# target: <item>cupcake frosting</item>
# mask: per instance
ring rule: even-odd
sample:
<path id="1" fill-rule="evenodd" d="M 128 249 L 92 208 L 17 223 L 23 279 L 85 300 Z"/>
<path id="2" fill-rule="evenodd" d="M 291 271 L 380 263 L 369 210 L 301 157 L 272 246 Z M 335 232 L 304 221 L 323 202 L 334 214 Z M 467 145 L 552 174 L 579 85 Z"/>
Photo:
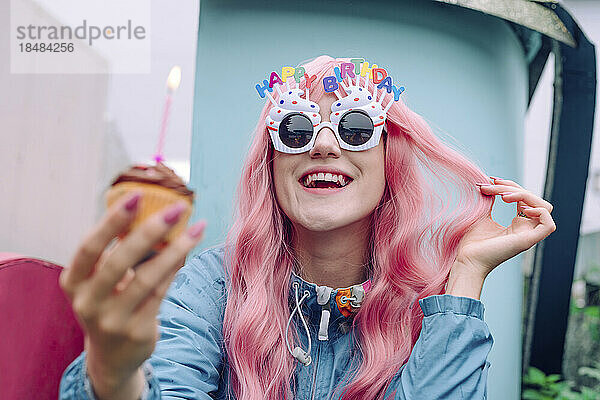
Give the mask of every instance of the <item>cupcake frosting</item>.
<path id="1" fill-rule="evenodd" d="M 158 163 L 155 165 L 135 165 L 129 168 L 129 170 L 123 173 L 116 178 L 112 184 L 112 186 L 122 182 L 136 182 L 160 185 L 167 188 L 175 190 L 183 195 L 191 196 L 193 200 L 194 192 L 187 188 L 187 187 L 182 179 L 174 173 L 174 171 L 162 163 Z"/>

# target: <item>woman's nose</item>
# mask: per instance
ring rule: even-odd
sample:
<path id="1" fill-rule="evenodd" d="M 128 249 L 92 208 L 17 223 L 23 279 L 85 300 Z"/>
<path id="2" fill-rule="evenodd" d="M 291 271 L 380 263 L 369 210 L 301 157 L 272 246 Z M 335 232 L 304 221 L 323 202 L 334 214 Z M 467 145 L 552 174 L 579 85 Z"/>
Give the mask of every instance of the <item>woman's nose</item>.
<path id="1" fill-rule="evenodd" d="M 313 148 L 309 152 L 310 156 L 314 158 L 322 158 L 331 157 L 338 158 L 341 154 L 341 150 L 338 142 L 336 137 L 334 133 L 331 129 L 327 127 L 323 127 L 317 134 Z"/>

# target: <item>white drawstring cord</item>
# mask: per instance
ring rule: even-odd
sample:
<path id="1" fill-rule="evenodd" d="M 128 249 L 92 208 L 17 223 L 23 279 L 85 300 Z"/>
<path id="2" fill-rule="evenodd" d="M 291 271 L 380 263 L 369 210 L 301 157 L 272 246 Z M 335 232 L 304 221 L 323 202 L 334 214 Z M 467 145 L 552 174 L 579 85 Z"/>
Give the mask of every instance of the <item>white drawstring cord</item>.
<path id="1" fill-rule="evenodd" d="M 296 306 L 292 312 L 288 320 L 285 333 L 285 338 L 287 347 L 292 356 L 306 366 L 310 365 L 311 361 L 310 353 L 312 346 L 310 334 L 308 327 L 303 315 L 300 310 L 300 306 L 304 300 L 310 296 L 309 292 L 305 290 L 303 296 L 301 300 L 298 299 L 298 288 L 299 286 L 297 282 L 294 282 L 293 285 L 295 289 L 295 296 Z M 308 350 L 304 351 L 301 347 L 297 346 L 292 350 L 288 338 L 288 333 L 290 324 L 294 315 L 298 311 L 300 318 L 307 333 L 308 341 Z"/>
<path id="2" fill-rule="evenodd" d="M 351 302 L 351 306 L 355 308 L 360 308 L 364 299 L 365 291 L 362 285 L 354 285 L 351 289 L 352 296 L 346 296 L 344 295 L 340 297 L 340 303 L 344 306 L 349 299 Z"/>
<path id="3" fill-rule="evenodd" d="M 329 324 L 331 313 L 331 308 L 329 303 L 331 294 L 333 290 L 331 287 L 325 286 L 316 286 L 317 300 L 317 304 L 321 306 L 321 316 L 319 326 L 318 339 L 321 341 L 328 341 L 328 332 Z"/>
<path id="4" fill-rule="evenodd" d="M 358 299 L 355 297 L 341 296 L 340 299 L 340 303 L 343 305 L 345 305 L 348 300 L 350 300 L 354 302 Z"/>

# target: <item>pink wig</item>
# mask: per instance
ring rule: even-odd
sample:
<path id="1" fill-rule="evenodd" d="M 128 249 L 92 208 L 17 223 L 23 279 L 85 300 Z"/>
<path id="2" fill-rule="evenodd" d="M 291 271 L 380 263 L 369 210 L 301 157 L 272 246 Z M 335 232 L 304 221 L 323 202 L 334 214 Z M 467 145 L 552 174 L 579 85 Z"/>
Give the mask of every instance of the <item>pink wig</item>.
<path id="1" fill-rule="evenodd" d="M 459 153 L 441 142 L 433 133 L 421 116 L 412 111 L 400 100 L 392 105 L 387 114 L 385 144 L 385 165 L 386 187 L 380 202 L 371 217 L 369 255 L 372 266 L 372 286 L 353 322 L 362 359 L 361 364 L 344 388 L 340 388 L 342 400 L 357 399 L 382 399 L 391 380 L 407 360 L 420 333 L 423 316 L 417 300 L 435 294 L 442 294 L 461 239 L 471 226 L 490 213 L 492 198 L 480 195 L 474 184 L 490 180 L 479 168 Z M 294 233 L 291 222 L 278 206 L 273 185 L 272 168 L 273 149 L 264 122 L 272 105 L 268 100 L 262 110 L 237 191 L 237 202 L 233 225 L 227 236 L 226 264 L 230 282 L 224 320 L 225 347 L 230 367 L 230 388 L 239 400 L 266 400 L 293 399 L 292 389 L 296 360 L 289 355 L 285 342 L 285 328 L 289 317 L 288 294 L 295 254 L 291 245 Z M 321 56 L 303 65 L 308 74 L 318 76 L 310 91 L 310 101 L 318 101 L 324 94 L 323 86 L 318 84 L 326 76 L 333 75 L 333 67 L 350 60 Z M 394 99 L 386 91 L 383 106 Z M 299 89 L 305 89 L 303 79 Z M 374 83 L 368 81 L 372 92 Z"/>

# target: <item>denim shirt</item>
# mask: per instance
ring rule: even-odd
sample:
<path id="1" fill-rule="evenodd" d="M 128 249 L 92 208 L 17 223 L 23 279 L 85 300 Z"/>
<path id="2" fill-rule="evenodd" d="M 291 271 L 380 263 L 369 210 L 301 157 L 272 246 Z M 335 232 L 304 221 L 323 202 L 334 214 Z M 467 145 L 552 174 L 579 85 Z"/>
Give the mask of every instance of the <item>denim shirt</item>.
<path id="1" fill-rule="evenodd" d="M 223 318 L 226 301 L 226 285 L 224 269 L 224 246 L 219 246 L 204 251 L 190 260 L 177 274 L 161 306 L 159 316 L 161 336 L 151 357 L 144 365 L 146 386 L 142 399 L 214 399 L 225 400 L 229 391 L 228 378 L 229 368 L 223 345 Z M 424 315 L 421 332 L 408 360 L 395 375 L 385 394 L 385 399 L 486 399 L 489 362 L 487 358 L 494 341 L 484 320 L 484 305 L 477 299 L 447 295 L 432 295 L 418 301 Z M 353 344 L 351 321 L 360 303 L 360 297 L 368 296 L 368 281 L 350 288 L 334 289 L 309 283 L 292 273 L 290 289 L 290 309 L 297 312 L 292 316 L 301 343 L 290 343 L 291 348 L 298 346 L 308 351 L 308 336 L 297 311 L 296 289 L 300 300 L 304 299 L 299 308 L 305 319 L 310 332 L 310 364 L 296 362 L 295 399 L 331 399 L 336 386 L 347 378 L 360 354 Z M 85 372 L 85 351 L 64 372 L 60 386 L 59 399 L 95 399 Z"/>

